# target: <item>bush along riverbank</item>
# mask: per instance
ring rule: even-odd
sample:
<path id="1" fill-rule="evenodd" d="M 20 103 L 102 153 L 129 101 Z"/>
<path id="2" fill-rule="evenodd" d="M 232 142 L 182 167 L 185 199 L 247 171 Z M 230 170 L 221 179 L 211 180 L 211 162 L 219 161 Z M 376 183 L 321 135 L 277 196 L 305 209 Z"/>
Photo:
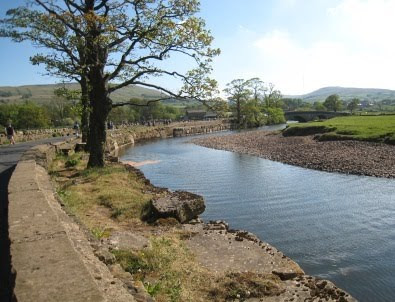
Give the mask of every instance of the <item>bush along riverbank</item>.
<path id="1" fill-rule="evenodd" d="M 395 147 L 389 143 L 392 139 L 395 127 L 395 116 L 375 117 L 350 117 L 336 118 L 323 122 L 317 122 L 290 126 L 282 132 L 253 131 L 237 134 L 197 139 L 192 142 L 202 146 L 252 155 L 275 161 L 311 169 L 349 174 L 372 176 L 390 178 L 395 178 Z M 340 134 L 346 132 L 355 134 Z"/>
<path id="2" fill-rule="evenodd" d="M 120 279 L 126 288 L 136 301 L 315 301 L 322 299 L 328 301 L 355 301 L 351 296 L 328 281 L 306 275 L 296 263 L 279 251 L 247 231 L 233 230 L 223 221 L 202 222 L 198 217 L 205 209 L 203 197 L 187 192 L 171 192 L 166 189 L 153 186 L 139 170 L 127 164 L 109 163 L 102 169 L 86 169 L 87 154 L 76 153 L 70 156 L 59 155 L 52 163 L 50 171 L 63 207 L 87 232 L 96 256 L 104 262 L 115 277 Z"/>

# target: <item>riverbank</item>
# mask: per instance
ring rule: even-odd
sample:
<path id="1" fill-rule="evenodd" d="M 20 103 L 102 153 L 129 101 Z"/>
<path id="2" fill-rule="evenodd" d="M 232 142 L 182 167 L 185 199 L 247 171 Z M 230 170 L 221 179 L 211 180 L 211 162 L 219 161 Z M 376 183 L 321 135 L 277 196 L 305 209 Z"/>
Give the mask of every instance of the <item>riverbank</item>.
<path id="1" fill-rule="evenodd" d="M 301 136 L 285 137 L 279 133 L 258 130 L 234 134 L 197 139 L 193 140 L 194 143 L 205 147 L 258 156 L 267 159 L 306 168 L 330 172 L 391 178 L 395 178 L 395 147 L 391 145 L 380 143 L 349 140 L 345 141 L 319 141 L 314 139 L 314 136 Z"/>
<path id="2" fill-rule="evenodd" d="M 95 253 L 108 267 L 115 277 L 120 279 L 136 301 L 311 301 L 324 298 L 330 301 L 354 301 L 353 298 L 330 282 L 306 275 L 296 263 L 272 246 L 261 240 L 249 232 L 231 229 L 226 222 L 220 221 L 204 223 L 197 218 L 181 223 L 173 217 L 163 217 L 149 223 L 141 219 L 151 200 L 157 200 L 166 197 L 173 198 L 174 194 L 165 189 L 152 186 L 140 171 L 128 165 L 108 163 L 105 169 L 93 170 L 85 170 L 85 155 L 76 153 L 71 158 L 59 157 L 51 168 L 64 208 L 91 236 L 91 245 Z"/>

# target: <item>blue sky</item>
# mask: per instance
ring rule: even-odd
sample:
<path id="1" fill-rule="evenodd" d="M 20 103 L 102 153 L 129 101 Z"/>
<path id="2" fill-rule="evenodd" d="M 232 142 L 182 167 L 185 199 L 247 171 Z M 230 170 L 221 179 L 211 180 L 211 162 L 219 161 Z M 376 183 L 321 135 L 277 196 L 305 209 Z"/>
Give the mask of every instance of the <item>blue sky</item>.
<path id="1" fill-rule="evenodd" d="M 215 38 L 214 45 L 222 50 L 221 56 L 215 59 L 213 75 L 223 89 L 232 79 L 258 77 L 267 82 L 271 82 L 284 94 L 302 94 L 326 86 L 369 87 L 395 89 L 395 80 L 393 74 L 395 67 L 395 0 L 216 0 L 201 0 L 201 16 L 206 20 L 207 26 L 212 32 Z M 28 43 L 16 44 L 4 39 L 0 39 L 0 86 L 9 85 L 42 84 L 53 83 L 59 80 L 42 76 L 42 69 L 31 65 L 28 58 L 38 51 Z M 0 2 L 0 15 L 3 16 L 6 10 L 24 2 L 21 0 Z"/>

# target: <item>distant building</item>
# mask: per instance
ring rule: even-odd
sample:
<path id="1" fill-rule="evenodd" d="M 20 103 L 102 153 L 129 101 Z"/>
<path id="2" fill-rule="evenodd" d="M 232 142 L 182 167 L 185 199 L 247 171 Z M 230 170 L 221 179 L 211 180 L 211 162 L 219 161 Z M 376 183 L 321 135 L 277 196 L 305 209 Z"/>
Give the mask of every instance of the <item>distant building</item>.
<path id="1" fill-rule="evenodd" d="M 364 108 L 368 107 L 373 106 L 373 102 L 366 100 L 364 100 L 360 102 L 360 107 Z"/>
<path id="2" fill-rule="evenodd" d="M 215 112 L 207 112 L 204 118 L 204 119 L 209 120 L 217 119 L 218 118 L 218 114 Z"/>
<path id="3" fill-rule="evenodd" d="M 187 109 L 186 114 L 184 117 L 185 120 L 204 120 L 215 119 L 218 117 L 217 113 L 213 112 L 208 112 L 204 110 L 188 110 Z"/>

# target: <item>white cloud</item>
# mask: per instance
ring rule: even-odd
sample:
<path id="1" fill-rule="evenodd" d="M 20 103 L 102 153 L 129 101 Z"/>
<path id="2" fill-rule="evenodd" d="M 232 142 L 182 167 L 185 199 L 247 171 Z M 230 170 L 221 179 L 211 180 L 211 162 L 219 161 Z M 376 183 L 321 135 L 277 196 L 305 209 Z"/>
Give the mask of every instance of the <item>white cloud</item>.
<path id="1" fill-rule="evenodd" d="M 297 0 L 280 0 L 281 5 L 287 8 L 291 8 L 295 6 L 297 4 Z"/>
<path id="2" fill-rule="evenodd" d="M 288 31 L 280 30 L 273 30 L 256 39 L 251 43 L 257 52 L 258 63 L 272 81 L 287 94 L 296 94 L 309 92 L 320 87 L 336 85 L 343 86 L 389 88 L 395 89 L 395 82 L 392 74 L 395 69 L 395 11 L 395 1 L 383 0 L 344 0 L 339 5 L 328 10 L 328 14 L 331 24 L 337 24 L 327 32 L 322 32 L 321 36 L 309 42 L 301 42 Z M 335 35 L 331 34 L 334 29 Z"/>
<path id="3" fill-rule="evenodd" d="M 228 82 L 236 78 L 243 78 L 260 77 L 263 81 L 272 82 L 285 94 L 298 94 L 307 93 L 325 86 L 369 87 L 395 89 L 395 81 L 392 74 L 395 69 L 395 15 L 395 0 L 339 0 L 335 6 L 322 5 L 315 9 L 320 9 L 320 19 L 311 24 L 316 27 L 308 35 L 303 27 L 296 28 L 292 22 L 279 22 L 276 28 L 272 22 L 263 28 L 272 28 L 260 33 L 256 28 L 237 26 L 233 34 L 227 36 L 221 40 L 220 46 L 223 52 L 219 58 L 215 60 L 215 69 L 214 76 L 219 80 L 221 88 Z M 292 5 L 295 1 L 283 0 L 282 9 L 288 4 Z M 309 16 L 300 15 L 302 21 Z"/>
<path id="4" fill-rule="evenodd" d="M 395 20 L 395 0 L 343 0 L 338 6 L 328 9 L 329 15 L 337 20 L 338 30 L 343 32 L 344 36 L 354 42 L 361 43 L 365 46 L 376 47 L 383 44 L 388 45 L 389 42 L 393 48 L 395 44 L 394 39 L 390 39 L 394 36 Z"/>

